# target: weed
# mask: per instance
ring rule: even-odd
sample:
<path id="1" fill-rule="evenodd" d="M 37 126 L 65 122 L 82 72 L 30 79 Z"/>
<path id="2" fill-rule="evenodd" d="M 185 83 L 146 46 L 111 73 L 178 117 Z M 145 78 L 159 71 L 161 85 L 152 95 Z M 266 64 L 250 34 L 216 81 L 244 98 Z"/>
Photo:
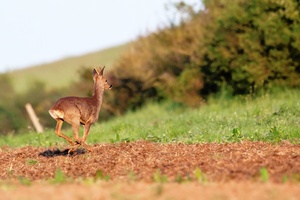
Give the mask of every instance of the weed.
<path id="1" fill-rule="evenodd" d="M 182 176 L 178 175 L 175 177 L 175 182 L 179 183 L 183 183 L 185 180 Z"/>
<path id="2" fill-rule="evenodd" d="M 149 135 L 147 135 L 145 139 L 149 141 L 156 142 L 162 142 L 164 140 L 165 134 L 161 135 L 163 136 Z"/>
<path id="3" fill-rule="evenodd" d="M 288 176 L 286 175 L 285 174 L 282 178 L 282 183 L 286 183 L 288 180 Z"/>
<path id="4" fill-rule="evenodd" d="M 31 180 L 25 177 L 18 177 L 19 182 L 23 185 L 30 186 L 31 184 Z"/>
<path id="5" fill-rule="evenodd" d="M 168 180 L 167 176 L 162 174 L 160 170 L 159 169 L 157 170 L 156 171 L 153 176 L 153 178 L 154 182 L 159 183 L 166 183 Z"/>
<path id="6" fill-rule="evenodd" d="M 31 159 L 29 159 L 25 162 L 29 165 L 34 165 L 38 163 L 38 161 Z"/>
<path id="7" fill-rule="evenodd" d="M 58 168 L 59 169 L 56 169 L 54 177 L 51 181 L 52 183 L 57 184 L 65 183 L 66 181 L 66 177 L 62 170 Z"/>
<path id="8" fill-rule="evenodd" d="M 120 136 L 117 132 L 115 135 L 115 138 L 110 140 L 111 143 L 115 143 L 120 141 Z"/>
<path id="9" fill-rule="evenodd" d="M 264 167 L 260 168 L 259 172 L 260 170 L 260 177 L 262 182 L 266 182 L 269 181 L 269 174 L 267 168 Z"/>
<path id="10" fill-rule="evenodd" d="M 269 140 L 273 142 L 279 142 L 283 139 L 285 138 L 282 135 L 280 130 L 275 126 L 274 126 L 272 127 L 271 127 L 266 137 Z"/>
<path id="11" fill-rule="evenodd" d="M 243 136 L 240 129 L 238 128 L 234 128 L 232 131 L 231 135 L 228 137 L 228 141 L 235 142 L 240 142 L 243 138 Z"/>
<path id="12" fill-rule="evenodd" d="M 105 174 L 104 174 L 102 170 L 98 170 L 96 171 L 95 180 L 103 180 L 107 181 L 110 180 L 110 176 Z"/>
<path id="13" fill-rule="evenodd" d="M 197 167 L 194 172 L 195 177 L 197 181 L 203 183 L 207 182 L 207 178 L 205 174 L 201 171 L 201 169 Z"/>

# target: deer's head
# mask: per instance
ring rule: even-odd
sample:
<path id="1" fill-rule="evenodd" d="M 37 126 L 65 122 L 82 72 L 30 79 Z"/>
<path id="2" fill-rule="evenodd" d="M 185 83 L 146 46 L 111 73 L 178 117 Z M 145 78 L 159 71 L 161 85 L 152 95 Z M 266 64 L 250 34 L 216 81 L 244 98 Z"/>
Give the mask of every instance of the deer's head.
<path id="1" fill-rule="evenodd" d="M 93 70 L 93 79 L 95 84 L 103 88 L 105 89 L 103 90 L 111 89 L 112 87 L 112 85 L 108 83 L 108 81 L 104 78 L 103 74 L 105 66 L 100 70 L 100 72 L 96 69 Z"/>

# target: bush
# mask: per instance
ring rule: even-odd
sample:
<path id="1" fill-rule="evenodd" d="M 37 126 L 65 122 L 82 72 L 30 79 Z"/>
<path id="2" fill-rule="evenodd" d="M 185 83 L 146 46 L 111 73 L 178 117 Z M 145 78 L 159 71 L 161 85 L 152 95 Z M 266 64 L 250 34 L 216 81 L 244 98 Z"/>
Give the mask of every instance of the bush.
<path id="1" fill-rule="evenodd" d="M 299 35 L 300 27 L 299 2 L 295 1 L 264 0 L 256 1 L 249 1 L 239 0 L 233 1 L 229 4 L 223 0 L 207 0 L 205 2 L 210 21 L 205 27 L 207 38 L 205 46 L 207 50 L 199 57 L 202 61 L 200 66 L 204 75 L 204 82 L 209 86 L 204 89 L 205 94 L 217 91 L 225 84 L 235 94 L 247 94 L 265 86 L 270 87 L 277 85 L 294 87 L 300 85 L 300 50 L 300 39 Z"/>
<path id="2" fill-rule="evenodd" d="M 169 99 L 189 105 L 194 106 L 200 105 L 203 100 L 213 93 L 217 93 L 224 89 L 234 95 L 252 93 L 266 87 L 281 86 L 296 87 L 300 85 L 300 27 L 299 2 L 295 1 L 264 0 L 256 1 L 234 0 L 229 4 L 224 0 L 204 0 L 205 9 L 198 12 L 192 11 L 191 7 L 180 3 L 178 9 L 188 11 L 188 16 L 177 26 L 170 26 L 138 39 L 133 45 L 130 50 L 119 59 L 110 75 L 114 86 L 113 94 L 110 100 L 117 99 L 114 103 L 113 107 L 118 109 L 118 112 L 122 112 L 128 108 L 138 107 L 148 100 L 159 99 Z"/>

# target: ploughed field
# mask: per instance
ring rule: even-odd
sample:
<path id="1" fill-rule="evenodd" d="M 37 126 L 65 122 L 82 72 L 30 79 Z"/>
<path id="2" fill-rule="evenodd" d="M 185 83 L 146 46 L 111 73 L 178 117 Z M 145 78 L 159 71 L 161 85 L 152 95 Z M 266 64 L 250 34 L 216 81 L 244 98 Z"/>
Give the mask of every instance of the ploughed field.
<path id="1" fill-rule="evenodd" d="M 197 195 L 203 195 L 209 199 L 241 197 L 245 199 L 258 197 L 271 198 L 291 198 L 300 196 L 300 145 L 287 142 L 276 144 L 244 141 L 239 143 L 214 143 L 194 144 L 174 143 L 166 144 L 143 141 L 108 144 L 99 144 L 92 146 L 92 152 L 87 152 L 83 149 L 79 149 L 71 155 L 67 155 L 68 149 L 37 147 L 30 146 L 19 148 L 4 147 L 0 148 L 0 176 L 1 182 L 0 193 L 9 199 L 18 199 L 18 197 L 38 198 L 49 193 L 53 199 L 64 194 L 73 199 L 95 199 L 104 198 L 119 199 L 135 197 L 138 199 L 165 198 L 183 199 L 197 197 Z M 64 178 L 63 183 L 54 183 L 59 171 Z"/>

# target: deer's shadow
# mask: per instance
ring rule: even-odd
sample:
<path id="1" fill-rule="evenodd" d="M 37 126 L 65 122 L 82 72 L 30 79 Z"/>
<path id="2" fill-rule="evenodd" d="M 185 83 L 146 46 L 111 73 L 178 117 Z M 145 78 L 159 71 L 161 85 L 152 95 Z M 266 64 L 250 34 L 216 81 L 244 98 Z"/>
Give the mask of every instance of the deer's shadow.
<path id="1" fill-rule="evenodd" d="M 39 156 L 47 157 L 47 158 L 51 157 L 62 156 L 70 156 L 84 154 L 86 153 L 86 150 L 82 149 L 78 149 L 80 148 L 76 149 L 76 151 L 72 152 L 71 151 L 69 155 L 68 151 L 71 149 L 69 149 L 62 150 L 58 149 L 51 150 L 49 149 L 44 151 L 40 153 L 39 152 Z"/>

